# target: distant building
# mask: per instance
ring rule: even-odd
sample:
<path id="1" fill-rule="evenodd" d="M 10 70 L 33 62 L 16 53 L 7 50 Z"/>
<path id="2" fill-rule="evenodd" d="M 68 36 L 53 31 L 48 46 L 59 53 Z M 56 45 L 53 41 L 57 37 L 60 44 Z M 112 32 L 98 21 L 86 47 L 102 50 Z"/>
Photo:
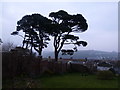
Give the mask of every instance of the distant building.
<path id="1" fill-rule="evenodd" d="M 105 62 L 101 62 L 97 64 L 97 70 L 101 70 L 99 71 L 105 70 L 109 70 L 109 69 L 114 67 L 109 63 Z"/>
<path id="2" fill-rule="evenodd" d="M 71 64 L 85 64 L 85 62 L 83 61 L 71 61 Z"/>

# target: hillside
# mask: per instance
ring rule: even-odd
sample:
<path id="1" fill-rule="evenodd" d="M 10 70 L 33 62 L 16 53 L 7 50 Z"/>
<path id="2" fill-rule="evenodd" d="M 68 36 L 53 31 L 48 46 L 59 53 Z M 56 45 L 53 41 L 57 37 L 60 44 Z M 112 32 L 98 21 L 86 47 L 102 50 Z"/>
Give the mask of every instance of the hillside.
<path id="1" fill-rule="evenodd" d="M 82 51 L 75 52 L 74 55 L 69 56 L 71 55 L 61 55 L 61 54 L 60 52 L 59 57 L 66 58 L 71 58 L 72 57 L 74 59 L 82 59 L 86 58 L 91 59 L 103 59 L 112 60 L 116 60 L 118 55 L 118 53 L 116 52 L 107 52 L 103 51 L 91 50 L 80 50 Z M 43 57 L 47 57 L 51 56 L 53 59 L 54 55 L 54 52 L 44 52 L 43 55 Z"/>

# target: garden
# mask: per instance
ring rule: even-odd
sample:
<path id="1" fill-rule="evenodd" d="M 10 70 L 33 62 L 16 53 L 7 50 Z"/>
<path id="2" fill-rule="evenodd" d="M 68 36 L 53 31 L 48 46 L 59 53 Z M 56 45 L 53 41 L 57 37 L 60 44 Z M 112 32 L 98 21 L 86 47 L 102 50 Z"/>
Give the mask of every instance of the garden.
<path id="1" fill-rule="evenodd" d="M 106 80 L 100 79 L 98 79 L 97 75 L 92 75 L 92 74 L 90 75 L 82 76 L 81 73 L 65 73 L 67 74 L 51 75 L 46 75 L 35 78 L 31 78 L 23 75 L 18 77 L 14 77 L 14 79 L 10 80 L 12 79 L 8 79 L 5 81 L 3 81 L 4 85 L 3 84 L 3 88 L 118 88 L 119 81 L 120 77 L 114 77 L 111 79 Z"/>

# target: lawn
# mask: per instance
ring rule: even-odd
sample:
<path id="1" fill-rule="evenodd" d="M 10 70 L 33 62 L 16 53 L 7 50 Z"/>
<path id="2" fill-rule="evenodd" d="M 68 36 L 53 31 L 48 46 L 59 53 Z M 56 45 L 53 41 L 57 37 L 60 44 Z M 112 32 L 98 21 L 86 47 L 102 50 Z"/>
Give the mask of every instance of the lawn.
<path id="1" fill-rule="evenodd" d="M 79 73 L 69 73 L 71 74 L 58 75 L 50 76 L 46 76 L 32 79 L 30 78 L 25 78 L 19 79 L 21 78 L 16 78 L 15 85 L 16 88 L 21 88 L 19 87 L 25 88 L 27 88 L 25 87 L 29 84 L 27 83 L 32 80 L 33 82 L 34 83 L 29 86 L 32 88 L 118 88 L 118 79 L 116 77 L 112 80 L 98 80 L 96 77 L 96 75 L 81 76 L 81 74 Z M 10 82 L 12 81 L 8 80 L 6 84 L 8 85 L 3 85 L 3 87 L 11 87 L 11 83 Z"/>

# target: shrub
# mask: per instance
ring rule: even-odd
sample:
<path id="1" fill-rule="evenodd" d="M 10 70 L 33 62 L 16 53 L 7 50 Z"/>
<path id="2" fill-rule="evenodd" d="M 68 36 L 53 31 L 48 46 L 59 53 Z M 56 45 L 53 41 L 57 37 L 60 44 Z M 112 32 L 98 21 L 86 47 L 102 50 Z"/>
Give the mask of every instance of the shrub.
<path id="1" fill-rule="evenodd" d="M 113 79 L 114 75 L 111 71 L 107 70 L 109 71 L 98 71 L 97 74 L 97 78 L 103 80 L 108 80 Z"/>
<path id="2" fill-rule="evenodd" d="M 115 70 L 112 68 L 108 69 L 114 74 L 116 74 Z"/>
<path id="3" fill-rule="evenodd" d="M 44 71 L 43 75 L 53 75 L 54 73 L 54 72 L 48 69 Z"/>

